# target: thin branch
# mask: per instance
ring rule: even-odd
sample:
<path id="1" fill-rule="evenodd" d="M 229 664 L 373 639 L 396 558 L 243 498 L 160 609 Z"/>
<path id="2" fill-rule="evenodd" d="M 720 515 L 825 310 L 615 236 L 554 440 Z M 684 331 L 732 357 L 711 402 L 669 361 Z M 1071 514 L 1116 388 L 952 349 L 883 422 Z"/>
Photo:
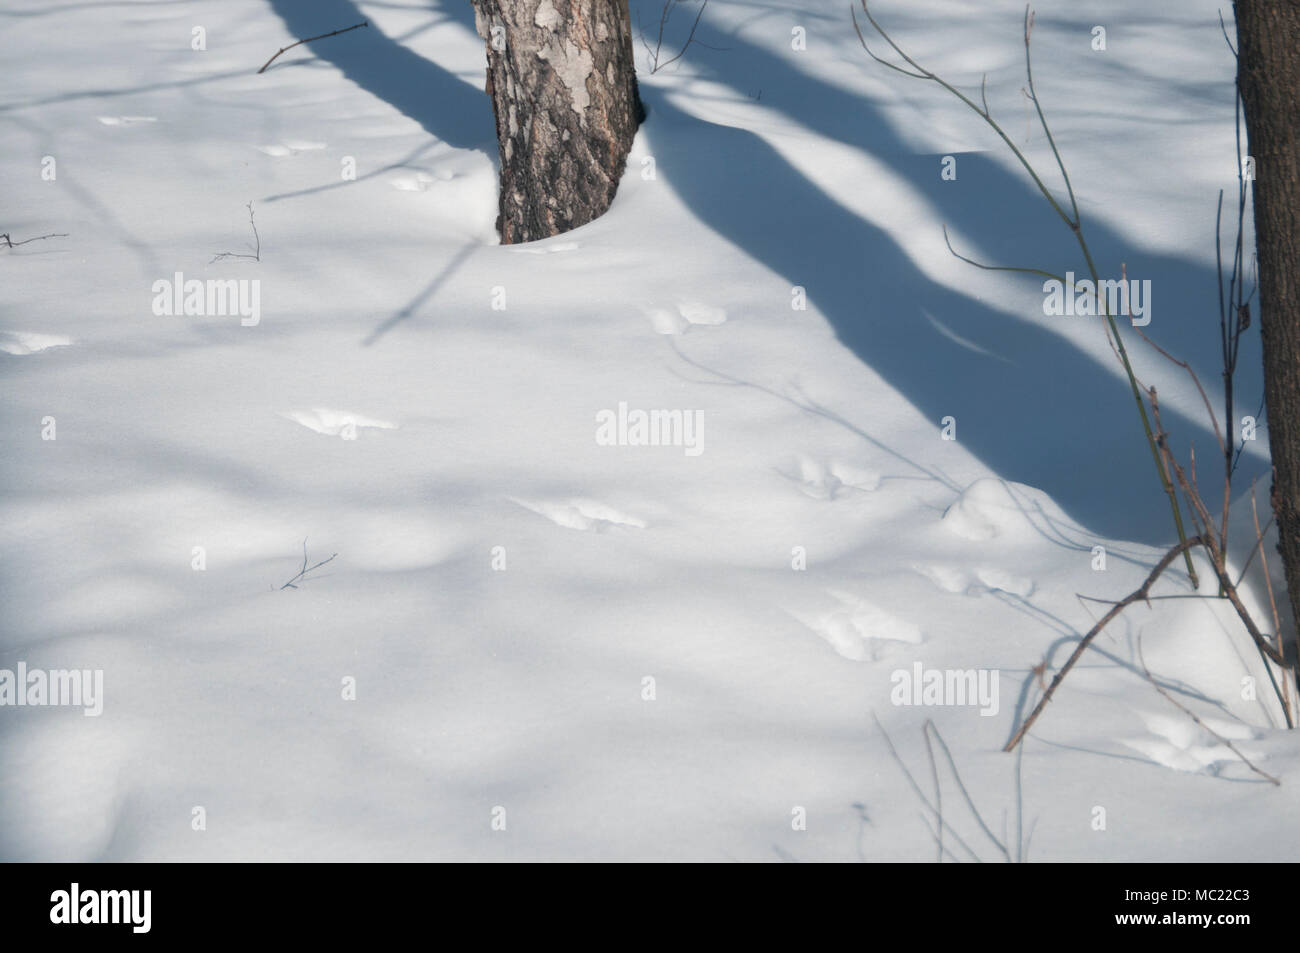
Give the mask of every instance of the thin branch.
<path id="1" fill-rule="evenodd" d="M 18 241 L 13 241 L 9 233 L 0 233 L 0 237 L 7 248 L 14 248 L 31 242 L 58 237 L 68 237 L 68 233 L 52 233 Z"/>
<path id="2" fill-rule="evenodd" d="M 1161 355 L 1171 362 L 1185 369 L 1191 377 L 1202 399 L 1212 423 L 1214 433 L 1221 451 L 1225 450 L 1225 442 L 1210 401 L 1197 375 L 1189 363 L 1173 356 L 1150 338 L 1138 326 L 1133 327 L 1141 338 L 1145 341 Z M 1122 280 L 1126 281 L 1126 266 L 1122 265 Z"/>
<path id="3" fill-rule="evenodd" d="M 1276 516 L 1270 516 L 1261 532 L 1258 521 L 1257 512 L 1254 512 L 1257 548 L 1252 548 L 1251 552 L 1239 573 L 1235 585 L 1240 587 L 1256 555 L 1263 557 L 1263 548 L 1262 543 L 1263 537 L 1272 527 Z M 1281 630 L 1276 618 L 1276 611 L 1274 611 L 1275 632 Z M 1255 488 L 1255 484 L 1252 480 L 1252 507 L 1254 511 L 1253 495 Z M 1267 574 L 1267 565 L 1266 558 L 1264 558 L 1264 569 Z"/>
<path id="4" fill-rule="evenodd" d="M 1025 746 L 1021 746 L 1016 752 L 1016 796 L 1017 818 L 1016 840 L 1017 848 L 1017 862 L 1024 863 L 1028 852 L 1028 841 L 1024 839 L 1023 826 L 1022 764 Z M 1032 826 L 1028 837 L 1032 838 Z"/>
<path id="5" fill-rule="evenodd" d="M 868 0 L 860 0 L 864 14 L 872 26 L 899 56 L 917 72 L 912 73 L 885 61 L 877 56 L 862 42 L 871 58 L 903 74 L 934 82 L 955 96 L 985 120 L 1011 150 L 1054 210 L 1073 230 L 1074 222 L 1061 207 L 1022 152 L 999 125 L 983 112 L 971 99 L 933 72 L 923 67 L 902 50 L 874 19 L 868 8 Z M 856 20 L 856 12 L 851 9 L 855 28 L 861 41 L 862 34 Z"/>
<path id="6" fill-rule="evenodd" d="M 307 565 L 307 539 L 304 537 L 303 546 L 303 558 L 302 567 L 298 573 L 280 587 L 281 591 L 287 588 L 298 589 L 296 583 L 303 578 L 309 573 L 330 562 L 337 557 L 337 553 L 332 554 L 331 556 L 309 567 Z"/>
<path id="7" fill-rule="evenodd" d="M 1051 272 L 1034 268 L 1010 266 L 995 266 L 982 263 L 956 252 L 951 243 L 947 229 L 946 223 L 943 227 L 943 235 L 948 249 L 953 256 L 966 263 L 983 270 L 996 271 L 1004 271 L 1031 274 L 1055 280 L 1061 283 L 1063 287 L 1067 284 L 1064 278 Z"/>
<path id="8" fill-rule="evenodd" d="M 953 862 L 958 863 L 964 862 L 958 857 L 946 846 L 941 844 L 941 840 L 932 823 L 928 817 L 922 812 L 918 812 L 918 815 L 930 834 L 932 839 L 940 845 L 939 862 L 945 853 Z"/>
<path id="9" fill-rule="evenodd" d="M 1031 47 L 1030 40 L 1034 22 L 1034 13 L 1028 3 L 1025 10 L 1024 33 L 1025 59 L 1029 98 L 1033 103 L 1050 148 L 1056 159 L 1065 184 L 1073 212 L 1071 226 L 1077 233 L 1081 227 L 1081 221 L 1074 191 L 1063 159 L 1056 145 L 1036 92 L 1032 71 L 1030 51 Z"/>
<path id="10" fill-rule="evenodd" d="M 682 58 L 694 40 L 695 33 L 709 0 L 704 0 L 699 10 L 688 35 L 685 43 L 677 54 L 661 64 L 658 59 L 659 47 L 657 46 L 651 73 L 653 74 Z M 666 16 L 661 20 L 660 31 L 660 42 L 662 42 L 663 25 L 666 21 Z M 671 4 L 672 0 L 668 0 L 665 6 L 666 11 Z"/>
<path id="11" fill-rule="evenodd" d="M 1177 478 L 1180 487 L 1203 531 L 1199 537 L 1201 544 L 1207 551 L 1223 592 L 1231 603 L 1260 651 L 1286 670 L 1287 664 L 1283 655 L 1266 640 L 1242 603 L 1236 588 L 1226 571 L 1226 559 L 1213 532 L 1214 523 L 1203 501 L 1190 484 L 1187 475 L 1168 448 L 1168 438 L 1160 421 L 1158 400 L 1154 387 L 1149 392 L 1158 433 L 1158 442 Z M 1293 727 L 1288 714 L 1288 728 Z"/>
<path id="12" fill-rule="evenodd" d="M 1186 551 L 1202 542 L 1200 536 L 1194 536 L 1178 543 L 1168 550 L 1148 575 L 1142 585 L 1112 607 L 1083 637 L 1060 671 L 1058 671 L 1036 706 L 1004 748 L 1003 752 L 1010 752 L 1017 746 L 1041 714 L 1063 680 L 1098 634 L 1127 607 L 1133 603 L 1147 600 L 1150 589 L 1172 562 Z"/>
<path id="13" fill-rule="evenodd" d="M 928 730 L 930 723 L 928 719 L 923 729 L 923 735 L 935 790 L 935 808 L 938 820 L 937 828 L 935 835 L 938 851 L 937 862 L 942 863 L 944 850 L 943 837 L 942 791 L 932 745 Z"/>
<path id="14" fill-rule="evenodd" d="M 910 77 L 925 80 L 934 79 L 930 74 L 922 72 L 912 72 L 904 69 L 883 59 L 873 52 L 867 44 L 856 19 L 856 12 L 850 3 L 850 11 L 855 31 L 864 50 L 871 58 L 881 65 Z"/>
<path id="15" fill-rule="evenodd" d="M 1238 50 L 1233 44 L 1227 33 L 1226 26 L 1221 9 L 1218 13 L 1221 30 L 1228 47 L 1234 56 L 1234 58 L 1238 57 Z"/>
<path id="16" fill-rule="evenodd" d="M 932 805 L 899 755 L 888 733 L 873 712 L 872 717 L 886 744 L 893 759 L 902 771 L 914 793 L 925 807 L 933 814 L 939 816 L 936 808 Z M 940 823 L 946 826 L 954 841 L 976 862 L 981 862 L 980 858 L 965 842 L 951 825 L 944 822 L 939 818 Z"/>
<path id="17" fill-rule="evenodd" d="M 1033 165 L 1000 125 L 981 107 L 955 87 L 911 58 L 878 23 L 869 11 L 868 0 L 859 0 L 865 16 L 875 30 L 914 72 L 902 69 L 881 59 L 867 47 L 856 19 L 856 11 L 850 7 L 855 29 L 864 48 L 871 58 L 905 75 L 935 82 L 956 97 L 984 120 L 1009 148 L 1045 199 L 1074 235 L 1086 263 L 1094 287 L 1100 287 L 1099 273 L 1084 234 L 1074 191 L 1062 158 L 1035 92 L 1030 53 L 1030 41 L 1034 20 L 1032 11 L 1027 4 L 1024 25 L 1025 63 L 1029 87 L 1026 94 L 1034 103 L 1039 119 L 1064 180 L 1072 213 L 1067 213 L 1044 183 Z M 1170 504 L 1172 516 L 1180 542 L 1186 535 L 1175 489 L 1163 464 L 1138 383 L 1115 320 L 1103 298 L 1099 298 L 1113 346 L 1124 368 L 1157 473 Z M 1200 585 L 1189 551 L 1184 550 L 1185 566 L 1195 588 Z"/>
<path id="18" fill-rule="evenodd" d="M 210 264 L 221 260 L 236 258 L 254 260 L 260 263 L 260 236 L 257 231 L 254 219 L 253 204 L 251 200 L 246 206 L 249 212 L 250 226 L 255 237 L 255 246 L 251 246 L 254 250 L 253 255 L 227 252 L 219 253 L 211 259 Z"/>
<path id="19" fill-rule="evenodd" d="M 640 39 L 649 59 L 653 62 L 654 52 L 650 47 L 645 35 L 644 29 L 640 19 L 640 11 L 638 7 L 637 14 L 637 20 L 638 34 Z"/>
<path id="20" fill-rule="evenodd" d="M 352 26 L 327 33 L 299 40 L 277 51 L 256 73 L 262 74 L 280 55 L 297 46 L 344 33 L 363 27 L 368 27 L 368 20 Z"/>
<path id="21" fill-rule="evenodd" d="M 922 731 L 928 730 L 933 733 L 941 748 L 948 763 L 956 784 L 978 825 L 984 833 L 1008 862 L 1011 862 L 1011 857 L 1008 849 L 1005 844 L 997 839 L 990 829 L 975 805 L 969 792 L 962 780 L 954 759 L 949 749 L 932 720 L 927 719 Z"/>

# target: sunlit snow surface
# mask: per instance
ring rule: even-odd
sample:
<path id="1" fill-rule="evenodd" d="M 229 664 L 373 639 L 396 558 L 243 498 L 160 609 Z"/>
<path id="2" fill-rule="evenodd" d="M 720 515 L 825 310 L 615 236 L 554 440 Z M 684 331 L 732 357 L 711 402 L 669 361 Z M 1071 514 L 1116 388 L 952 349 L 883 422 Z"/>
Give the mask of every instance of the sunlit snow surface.
<path id="1" fill-rule="evenodd" d="M 988 263 L 1084 271 L 1072 239 L 997 137 L 951 96 L 870 62 L 838 3 L 709 3 L 694 48 L 652 77 L 636 44 L 648 114 L 610 213 L 575 232 L 522 248 L 496 244 L 496 145 L 482 49 L 464 0 L 49 3 L 8 0 L 0 11 L 2 222 L 13 238 L 67 234 L 0 250 L 1 667 L 103 670 L 104 714 L 67 707 L 0 707 L 0 859 L 479 859 L 932 860 L 925 810 L 884 742 L 928 785 L 922 723 L 932 717 L 991 829 L 1017 830 L 1015 759 L 999 752 L 1053 671 L 1107 606 L 1138 586 L 1173 535 L 1125 380 L 1096 321 L 1044 316 L 1041 281 L 964 265 L 943 244 Z M 1133 607 L 1097 641 L 1029 736 L 1020 786 L 1032 860 L 1291 859 L 1297 850 L 1296 759 L 1254 649 L 1224 604 L 1180 598 Z M 1191 362 L 1220 407 L 1212 240 L 1217 190 L 1235 188 L 1231 57 L 1211 0 L 1042 0 L 1033 37 L 1037 83 L 1104 273 L 1153 280 L 1152 339 Z M 1060 179 L 1024 94 L 1020 1 L 880 0 L 871 8 L 906 50 L 974 94 L 984 73 L 993 113 L 1060 195 Z M 1213 437 L 1190 379 L 1128 333 L 1143 383 L 1158 386 L 1179 453 L 1194 443 L 1213 482 Z M 894 673 L 998 669 L 999 709 L 893 705 Z M 598 415 L 620 407 L 702 414 L 701 451 L 597 442 Z M 259 281 L 261 317 L 154 314 L 154 282 Z M 1251 479 L 1267 519 L 1264 431 L 1238 471 L 1235 567 L 1246 562 Z M 1000 857 L 960 805 L 945 765 L 946 818 L 985 860 Z M 1261 393 L 1254 331 L 1240 356 L 1238 410 L 1253 413 Z M 255 74 L 279 46 L 368 18 L 370 28 L 295 49 Z M 1194 724 L 1143 680 L 1137 637 L 1149 668 L 1214 734 Z M 1243 597 L 1273 631 L 1258 558 Z M 1285 784 L 1277 790 L 1240 763 L 1223 738 Z M 1158 591 L 1188 595 L 1187 577 L 1173 570 Z"/>

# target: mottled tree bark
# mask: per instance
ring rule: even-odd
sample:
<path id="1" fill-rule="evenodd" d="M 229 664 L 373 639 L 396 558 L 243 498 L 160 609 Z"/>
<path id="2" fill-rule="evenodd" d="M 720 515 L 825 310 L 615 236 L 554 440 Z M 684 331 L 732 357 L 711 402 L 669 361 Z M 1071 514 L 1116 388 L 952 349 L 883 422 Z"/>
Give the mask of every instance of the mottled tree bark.
<path id="1" fill-rule="evenodd" d="M 1296 621 L 1300 625 L 1300 0 L 1237 0 L 1235 6 L 1238 34 L 1238 79 L 1257 177 L 1253 183 L 1255 224 L 1259 272 L 1259 300 L 1268 427 L 1274 471 L 1272 498 L 1290 601 Z"/>
<path id="2" fill-rule="evenodd" d="M 487 90 L 494 106 L 501 164 L 498 230 L 504 244 L 537 240 L 573 229 L 605 213 L 614 197 L 637 128 L 643 116 L 635 74 L 628 0 L 473 0 L 478 31 L 487 43 Z"/>

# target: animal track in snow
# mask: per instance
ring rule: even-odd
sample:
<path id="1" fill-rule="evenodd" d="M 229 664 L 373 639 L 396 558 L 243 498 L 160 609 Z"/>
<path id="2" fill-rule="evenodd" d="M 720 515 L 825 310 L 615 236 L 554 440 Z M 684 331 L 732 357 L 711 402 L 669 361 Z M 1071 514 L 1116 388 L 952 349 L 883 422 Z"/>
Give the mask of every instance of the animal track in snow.
<path id="1" fill-rule="evenodd" d="M 452 173 L 444 170 L 440 170 L 432 174 L 422 171 L 401 175 L 390 180 L 390 186 L 399 191 L 425 192 L 434 182 L 445 182 L 457 177 Z"/>
<path id="2" fill-rule="evenodd" d="M 974 482 L 963 491 L 961 495 L 943 514 L 942 523 L 954 534 L 973 541 L 987 541 L 1000 535 L 1014 523 L 1025 520 L 1004 482 L 994 478 L 984 478 Z"/>
<path id="3" fill-rule="evenodd" d="M 156 117 L 148 116 L 99 116 L 98 121 L 102 124 L 108 126 L 115 126 L 130 125 L 140 123 L 152 123 L 158 121 Z"/>
<path id="4" fill-rule="evenodd" d="M 29 355 L 52 348 L 69 346 L 74 342 L 67 336 L 25 332 L 2 331 L 0 335 L 0 352 L 21 356 Z"/>
<path id="5" fill-rule="evenodd" d="M 1035 588 L 1034 580 L 1009 572 L 994 568 L 976 569 L 976 577 L 983 586 L 991 590 L 999 590 L 1014 595 L 1026 598 L 1032 594 Z"/>
<path id="6" fill-rule="evenodd" d="M 913 569 L 944 591 L 956 594 L 978 595 L 991 590 L 1001 591 L 1024 598 L 1030 597 L 1036 588 L 1032 579 L 992 567 L 976 569 L 972 572 L 957 566 L 913 563 Z"/>
<path id="7" fill-rule="evenodd" d="M 697 302 L 685 302 L 676 304 L 676 313 L 666 309 L 656 309 L 646 312 L 657 333 L 668 335 L 683 334 L 693 326 L 717 326 L 726 322 L 727 314 L 724 309 L 707 305 Z"/>
<path id="8" fill-rule="evenodd" d="M 298 140 L 292 140 L 281 144 L 274 144 L 255 147 L 260 151 L 269 156 L 278 158 L 292 155 L 305 151 L 313 151 L 327 148 L 327 143 Z"/>
<path id="9" fill-rule="evenodd" d="M 648 525 L 642 520 L 597 501 L 578 498 L 558 501 L 552 500 L 528 500 L 509 496 L 511 501 L 568 529 L 603 531 L 616 526 L 644 528 Z"/>
<path id="10" fill-rule="evenodd" d="M 939 588 L 949 593 L 960 594 L 966 593 L 970 587 L 971 581 L 969 574 L 965 570 L 952 566 L 916 564 L 912 568 Z"/>
<path id="11" fill-rule="evenodd" d="M 915 625 L 851 593 L 839 590 L 826 590 L 837 604 L 825 611 L 795 616 L 803 623 L 827 641 L 841 656 L 856 661 L 873 660 L 878 657 L 878 642 L 891 641 L 919 644 L 922 640 L 921 632 Z"/>
<path id="12" fill-rule="evenodd" d="M 864 491 L 874 491 L 880 486 L 881 476 L 874 471 L 834 461 L 827 464 L 801 454 L 794 459 L 794 464 L 783 469 L 778 467 L 778 472 L 796 484 L 803 493 L 815 499 L 832 500 L 845 488 Z"/>
<path id="13" fill-rule="evenodd" d="M 1142 738 L 1122 739 L 1122 743 L 1164 766 L 1177 771 L 1218 773 L 1217 764 L 1241 760 L 1231 749 L 1185 715 L 1160 714 L 1138 711 L 1151 735 Z M 1201 718 L 1205 725 L 1222 737 L 1233 742 L 1243 755 L 1253 761 L 1258 761 L 1263 755 L 1242 746 L 1239 742 L 1255 738 L 1255 732 L 1248 725 L 1211 718 Z"/>
<path id="14" fill-rule="evenodd" d="M 360 428 L 399 429 L 397 424 L 347 411 L 339 411 L 326 408 L 314 408 L 310 410 L 282 412 L 282 416 L 292 420 L 318 433 L 333 436 L 340 436 L 344 439 L 355 439 Z"/>

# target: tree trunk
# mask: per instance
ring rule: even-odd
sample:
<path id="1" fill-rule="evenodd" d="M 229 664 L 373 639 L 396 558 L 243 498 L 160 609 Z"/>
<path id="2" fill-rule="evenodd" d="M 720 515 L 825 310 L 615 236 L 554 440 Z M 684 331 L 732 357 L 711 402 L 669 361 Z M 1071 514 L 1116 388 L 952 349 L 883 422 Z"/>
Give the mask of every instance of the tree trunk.
<path id="1" fill-rule="evenodd" d="M 614 197 L 637 128 L 643 116 L 635 74 L 628 0 L 473 0 L 477 28 L 487 45 L 487 90 L 494 107 L 501 163 L 498 231 L 505 245 L 536 240 L 571 230 L 605 213 Z"/>
<path id="2" fill-rule="evenodd" d="M 1235 7 L 1238 37 L 1238 78 L 1256 175 L 1253 187 L 1267 419 L 1274 473 L 1272 499 L 1293 618 L 1300 624 L 1300 0 L 1236 0 Z"/>

